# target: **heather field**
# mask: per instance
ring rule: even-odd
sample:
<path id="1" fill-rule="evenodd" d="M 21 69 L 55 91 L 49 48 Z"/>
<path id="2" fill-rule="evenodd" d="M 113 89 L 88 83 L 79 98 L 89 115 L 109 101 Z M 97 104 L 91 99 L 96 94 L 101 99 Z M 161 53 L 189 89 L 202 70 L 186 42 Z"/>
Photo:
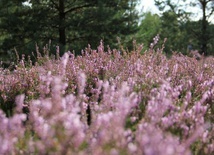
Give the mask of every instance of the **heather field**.
<path id="1" fill-rule="evenodd" d="M 96 50 L 92 50 L 90 46 L 83 51 L 81 56 L 76 56 L 70 52 L 65 53 L 61 58 L 58 54 L 61 49 L 57 48 L 56 57 L 49 56 L 47 48 L 41 54 L 37 51 L 37 61 L 33 66 L 30 59 L 24 57 L 20 58 L 14 69 L 6 69 L 0 68 L 0 155 L 46 155 L 50 154 L 59 155 L 169 155 L 210 155 L 214 153 L 214 57 L 205 57 L 198 59 L 174 53 L 169 59 L 163 53 L 163 49 L 154 49 L 152 45 L 149 50 L 142 53 L 142 46 L 138 46 L 132 51 L 128 52 L 104 48 L 102 41 Z"/>

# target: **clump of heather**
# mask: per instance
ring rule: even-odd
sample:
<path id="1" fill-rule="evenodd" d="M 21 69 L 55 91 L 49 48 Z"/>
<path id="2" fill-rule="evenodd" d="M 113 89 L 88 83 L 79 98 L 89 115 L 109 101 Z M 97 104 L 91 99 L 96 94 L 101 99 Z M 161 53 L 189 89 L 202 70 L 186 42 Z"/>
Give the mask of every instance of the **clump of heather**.
<path id="1" fill-rule="evenodd" d="M 12 154 L 18 151 L 16 147 L 16 143 L 20 140 L 18 139 L 23 137 L 25 133 L 25 129 L 22 123 L 22 122 L 26 120 L 26 115 L 21 113 L 20 112 L 20 106 L 17 106 L 16 110 L 16 114 L 9 118 L 6 117 L 5 112 L 4 114 L 2 110 L 0 110 L 0 144 L 1 142 L 0 150 L 0 154 Z M 22 104 L 24 97 L 23 99 L 23 95 L 21 96 L 17 96 L 17 104 Z"/>
<path id="2" fill-rule="evenodd" d="M 214 119 L 213 115 L 214 111 L 214 84 L 213 57 L 203 58 L 199 60 L 180 54 L 174 54 L 168 59 L 163 53 L 163 47 L 160 49 L 154 49 L 159 39 L 157 35 L 149 50 L 141 54 L 142 46 L 137 47 L 134 51 L 130 52 L 121 51 L 109 48 L 105 49 L 102 41 L 96 51 L 89 46 L 83 51 L 81 56 L 76 56 L 70 52 L 65 53 L 62 57 L 53 58 L 47 55 L 42 56 L 38 55 L 38 62 L 32 66 L 30 61 L 25 61 L 24 56 L 14 70 L 0 69 L 0 77 L 1 81 L 0 86 L 0 101 L 1 105 L 0 116 L 0 154 L 90 154 L 117 155 L 121 154 L 170 155 L 214 154 Z M 56 52 L 59 53 L 59 47 Z"/>

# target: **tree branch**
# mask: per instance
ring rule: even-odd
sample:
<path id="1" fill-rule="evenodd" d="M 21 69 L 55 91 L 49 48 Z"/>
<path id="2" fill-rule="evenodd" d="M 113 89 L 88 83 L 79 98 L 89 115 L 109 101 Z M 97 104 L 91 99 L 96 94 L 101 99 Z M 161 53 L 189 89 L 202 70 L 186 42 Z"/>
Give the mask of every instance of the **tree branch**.
<path id="1" fill-rule="evenodd" d="M 64 12 L 66 14 L 70 12 L 76 11 L 76 10 L 84 8 L 94 6 L 91 4 L 85 4 L 80 6 L 74 7 L 69 9 Z"/>
<path id="2" fill-rule="evenodd" d="M 207 15 L 208 19 L 214 12 L 214 7 L 209 14 Z"/>

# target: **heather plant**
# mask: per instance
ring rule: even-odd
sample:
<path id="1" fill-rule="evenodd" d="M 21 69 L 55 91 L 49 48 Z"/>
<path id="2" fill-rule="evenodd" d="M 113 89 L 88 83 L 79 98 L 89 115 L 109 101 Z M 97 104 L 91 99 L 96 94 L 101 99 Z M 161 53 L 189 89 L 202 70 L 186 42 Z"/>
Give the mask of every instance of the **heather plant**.
<path id="1" fill-rule="evenodd" d="M 14 70 L 0 69 L 0 77 L 1 81 L 0 86 L 1 97 L 0 124 L 0 154 L 100 154 L 104 155 L 133 154 L 139 154 L 152 155 L 156 154 L 165 155 L 214 154 L 214 120 L 213 116 L 214 110 L 213 102 L 214 90 L 214 84 L 213 57 L 203 57 L 199 60 L 193 57 L 185 56 L 181 54 L 175 53 L 170 58 L 166 57 L 163 53 L 164 46 L 159 49 L 156 47 L 159 37 L 157 36 L 151 45 L 149 50 L 142 53 L 142 45 L 138 46 L 132 52 L 120 51 L 115 49 L 105 48 L 102 41 L 96 51 L 89 46 L 82 52 L 82 55 L 76 56 L 70 52 L 65 53 L 62 57 L 52 57 L 47 53 L 42 56 L 38 52 L 37 63 L 32 66 L 29 60 L 25 61 L 23 57 Z M 59 53 L 59 47 L 56 52 Z"/>

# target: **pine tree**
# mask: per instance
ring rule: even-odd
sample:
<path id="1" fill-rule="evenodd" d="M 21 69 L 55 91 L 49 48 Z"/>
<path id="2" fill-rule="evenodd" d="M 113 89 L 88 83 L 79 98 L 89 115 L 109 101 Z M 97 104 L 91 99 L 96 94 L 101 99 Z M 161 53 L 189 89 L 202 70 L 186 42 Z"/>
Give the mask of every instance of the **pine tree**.
<path id="1" fill-rule="evenodd" d="M 109 1 L 101 0 L 30 0 L 28 5 L 23 5 L 23 1 L 17 1 L 18 5 L 16 7 L 15 3 L 5 2 L 12 9 L 19 7 L 14 11 L 6 12 L 6 10 L 2 10 L 3 14 L 0 18 L 1 23 L 0 27 L 1 33 L 4 33 L 6 37 L 1 37 L 2 44 L 0 45 L 3 51 L 16 47 L 18 51 L 25 51 L 32 52 L 35 47 L 35 43 L 43 46 L 51 40 L 53 46 L 60 45 L 62 55 L 65 50 L 75 50 L 78 52 L 89 44 L 96 48 L 100 41 L 102 39 L 106 45 L 114 46 L 116 42 L 116 38 L 120 37 L 126 40 L 129 36 L 137 31 L 137 27 L 138 15 L 135 9 L 138 0 L 107 0 Z M 3 3 L 0 7 L 4 7 Z"/>

